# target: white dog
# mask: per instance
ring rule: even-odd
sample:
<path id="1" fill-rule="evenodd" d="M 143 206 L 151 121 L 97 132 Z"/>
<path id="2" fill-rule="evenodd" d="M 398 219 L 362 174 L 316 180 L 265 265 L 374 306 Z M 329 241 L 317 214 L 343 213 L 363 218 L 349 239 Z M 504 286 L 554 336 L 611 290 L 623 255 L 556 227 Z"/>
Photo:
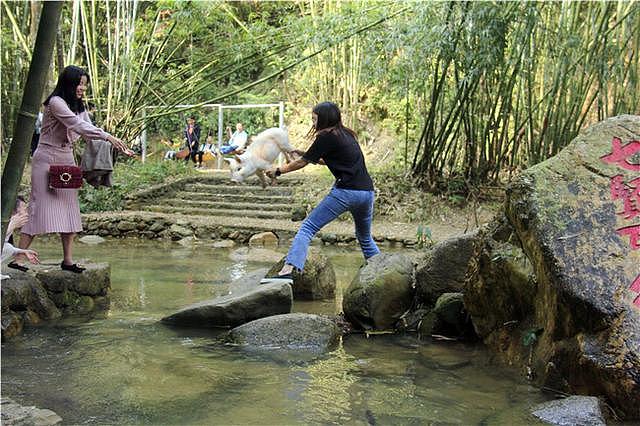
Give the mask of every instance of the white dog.
<path id="1" fill-rule="evenodd" d="M 267 187 L 267 180 L 264 172 L 270 169 L 280 153 L 283 153 L 287 162 L 291 161 L 293 155 L 299 153 L 289 143 L 286 129 L 278 128 L 269 128 L 256 136 L 248 147 L 245 152 L 232 158 L 224 158 L 229 164 L 231 172 L 231 180 L 240 183 L 250 176 L 256 174 L 260 179 L 263 187 Z M 275 184 L 275 179 L 272 179 L 271 184 Z"/>

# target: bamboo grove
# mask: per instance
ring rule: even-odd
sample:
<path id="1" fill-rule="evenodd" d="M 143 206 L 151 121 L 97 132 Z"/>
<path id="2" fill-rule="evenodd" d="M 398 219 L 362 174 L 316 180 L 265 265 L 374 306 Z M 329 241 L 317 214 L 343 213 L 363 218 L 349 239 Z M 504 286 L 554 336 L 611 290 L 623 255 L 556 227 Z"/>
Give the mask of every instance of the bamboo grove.
<path id="1" fill-rule="evenodd" d="M 158 128 L 175 126 L 176 105 L 265 101 L 284 98 L 293 114 L 321 100 L 333 100 L 343 107 L 347 124 L 365 136 L 372 126 L 383 129 L 397 141 L 393 166 L 410 172 L 423 189 L 440 190 L 450 188 L 452 181 L 464 187 L 499 181 L 513 171 L 531 166 L 559 152 L 584 126 L 613 115 L 639 112 L 640 9 L 636 1 L 600 2 L 401 2 L 318 0 L 287 2 L 208 2 L 96 0 L 65 1 L 55 56 L 57 68 L 72 62 L 88 68 L 92 78 L 92 99 L 98 106 L 100 123 L 109 129 L 121 129 L 129 140 L 141 131 L 145 119 Z M 40 2 L 13 2 L 2 0 L 2 140 L 5 145 L 28 66 Z M 143 113 L 149 104 L 158 106 L 144 118 Z M 52 68 L 50 85 L 57 73 Z"/>

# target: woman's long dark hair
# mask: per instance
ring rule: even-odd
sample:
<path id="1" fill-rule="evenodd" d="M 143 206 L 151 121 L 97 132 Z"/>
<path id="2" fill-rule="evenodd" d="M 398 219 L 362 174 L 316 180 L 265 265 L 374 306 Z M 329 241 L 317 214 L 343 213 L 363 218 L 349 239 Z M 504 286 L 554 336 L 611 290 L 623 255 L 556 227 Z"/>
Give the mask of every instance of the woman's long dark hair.
<path id="1" fill-rule="evenodd" d="M 70 109 L 75 113 L 83 112 L 86 109 L 83 100 L 77 98 L 76 91 L 77 87 L 80 83 L 82 76 L 86 76 L 88 85 L 90 79 L 88 73 L 83 69 L 73 65 L 69 65 L 63 69 L 58 78 L 57 84 L 53 91 L 44 102 L 43 105 L 48 105 L 51 97 L 58 96 L 65 100 Z"/>
<path id="2" fill-rule="evenodd" d="M 340 110 L 336 104 L 332 102 L 324 102 L 317 104 L 311 111 L 317 115 L 317 124 L 309 130 L 309 136 L 316 136 L 320 134 L 333 131 L 342 139 L 347 134 L 357 140 L 355 132 L 349 128 L 343 125 L 341 118 Z"/>

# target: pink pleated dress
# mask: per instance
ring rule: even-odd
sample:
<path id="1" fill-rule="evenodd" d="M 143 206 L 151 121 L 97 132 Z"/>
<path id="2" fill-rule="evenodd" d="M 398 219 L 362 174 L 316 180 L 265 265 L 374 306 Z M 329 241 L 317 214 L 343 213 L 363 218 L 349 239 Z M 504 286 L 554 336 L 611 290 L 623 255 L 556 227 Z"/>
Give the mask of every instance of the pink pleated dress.
<path id="1" fill-rule="evenodd" d="M 78 199 L 78 189 L 50 189 L 48 185 L 48 173 L 50 164 L 63 165 L 76 165 L 73 153 L 73 146 L 72 141 L 79 135 L 87 140 L 96 139 L 106 140 L 109 135 L 103 130 L 93 125 L 86 111 L 76 114 L 72 112 L 62 97 L 54 96 L 49 100 L 49 104 L 45 107 L 39 143 L 32 159 L 31 182 L 31 192 L 29 206 L 29 222 L 22 228 L 21 232 L 30 235 L 35 235 L 51 233 L 74 233 L 82 231 L 82 225 Z"/>

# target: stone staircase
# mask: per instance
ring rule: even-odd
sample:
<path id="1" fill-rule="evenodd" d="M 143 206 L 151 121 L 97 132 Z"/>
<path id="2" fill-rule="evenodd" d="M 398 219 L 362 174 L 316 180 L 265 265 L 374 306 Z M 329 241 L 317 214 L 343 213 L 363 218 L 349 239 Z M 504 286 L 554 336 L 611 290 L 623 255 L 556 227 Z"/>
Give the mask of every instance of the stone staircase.
<path id="1" fill-rule="evenodd" d="M 263 188 L 257 185 L 241 185 L 230 183 L 186 183 L 183 190 L 177 192 L 171 197 L 157 199 L 155 203 L 140 206 L 140 210 L 164 213 L 179 213 L 191 216 L 202 216 L 217 217 L 224 216 L 236 218 L 285 219 L 290 220 L 292 215 L 292 207 L 295 203 L 293 196 L 293 189 L 289 186 L 283 186 Z"/>
<path id="2" fill-rule="evenodd" d="M 145 189 L 126 197 L 124 211 L 83 214 L 83 225 L 87 234 L 150 239 L 168 239 L 179 240 L 190 237 L 200 240 L 231 239 L 245 244 L 253 235 L 263 232 L 273 232 L 281 239 L 289 239 L 295 235 L 306 212 L 305 205 L 294 196 L 295 187 L 304 184 L 304 176 L 283 176 L 278 179 L 278 185 L 262 188 L 258 179 L 254 177 L 244 184 L 230 182 L 228 172 L 209 172 L 181 178 Z M 387 242 L 392 245 L 411 246 L 415 244 L 415 230 L 402 224 L 374 222 L 373 237 L 377 242 Z M 327 244 L 345 243 L 356 244 L 353 221 L 349 218 L 333 221 L 317 234 L 317 238 Z"/>

